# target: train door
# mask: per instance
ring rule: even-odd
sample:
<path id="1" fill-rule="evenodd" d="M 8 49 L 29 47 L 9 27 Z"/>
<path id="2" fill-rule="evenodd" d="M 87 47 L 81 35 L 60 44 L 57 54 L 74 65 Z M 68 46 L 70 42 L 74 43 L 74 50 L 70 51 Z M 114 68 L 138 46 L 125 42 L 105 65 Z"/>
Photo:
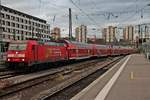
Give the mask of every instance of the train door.
<path id="1" fill-rule="evenodd" d="M 32 48 L 32 50 L 34 61 L 37 61 L 38 59 L 38 46 L 37 45 L 33 45 Z"/>

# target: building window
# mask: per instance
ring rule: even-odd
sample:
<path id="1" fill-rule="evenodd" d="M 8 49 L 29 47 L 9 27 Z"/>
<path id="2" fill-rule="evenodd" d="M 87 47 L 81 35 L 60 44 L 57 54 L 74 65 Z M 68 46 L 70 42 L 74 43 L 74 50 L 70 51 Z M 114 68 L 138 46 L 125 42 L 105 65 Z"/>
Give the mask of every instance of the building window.
<path id="1" fill-rule="evenodd" d="M 12 25 L 10 26 L 15 27 L 15 23 L 12 22 Z"/>
<path id="2" fill-rule="evenodd" d="M 17 14 L 20 16 L 22 15 L 18 12 Z"/>
<path id="3" fill-rule="evenodd" d="M 4 8 L 1 8 L 1 11 L 4 11 Z"/>
<path id="4" fill-rule="evenodd" d="M 5 34 L 3 34 L 3 38 L 5 38 Z"/>
<path id="5" fill-rule="evenodd" d="M 13 31 L 10 27 L 10 33 L 14 32 Z"/>
<path id="6" fill-rule="evenodd" d="M 11 16 L 11 20 L 15 20 L 15 17 L 13 16 Z"/>
<path id="7" fill-rule="evenodd" d="M 27 22 L 29 21 L 25 20 L 25 24 L 29 23 Z"/>
<path id="8" fill-rule="evenodd" d="M 3 19 L 2 21 L 2 25 L 5 25 L 5 21 Z"/>
<path id="9" fill-rule="evenodd" d="M 6 24 L 8 26 L 10 26 L 10 22 L 7 21 Z"/>
<path id="10" fill-rule="evenodd" d="M 34 25 L 34 22 L 32 22 L 32 25 Z"/>
<path id="11" fill-rule="evenodd" d="M 28 28 L 28 26 L 25 26 L 26 31 Z"/>
<path id="12" fill-rule="evenodd" d="M 46 28 L 45 24 L 44 26 L 44 30 Z"/>
<path id="13" fill-rule="evenodd" d="M 10 19 L 10 15 L 7 15 L 6 13 L 6 19 Z"/>
<path id="14" fill-rule="evenodd" d="M 12 10 L 9 10 L 9 13 L 12 13 Z"/>
<path id="15" fill-rule="evenodd" d="M 24 13 L 22 16 L 25 17 Z"/>
<path id="16" fill-rule="evenodd" d="M 19 28 L 19 24 L 17 24 L 17 28 Z"/>
<path id="17" fill-rule="evenodd" d="M 16 17 L 16 21 L 19 22 L 19 17 Z"/>
<path id="18" fill-rule="evenodd" d="M 16 15 L 17 13 L 14 11 L 13 13 Z"/>
<path id="19" fill-rule="evenodd" d="M 20 38 L 21 37 L 17 36 L 17 39 L 20 40 Z"/>
<path id="20" fill-rule="evenodd" d="M 2 12 L 1 14 L 1 18 L 4 18 L 4 14 Z"/>
<path id="21" fill-rule="evenodd" d="M 30 18 L 29 20 L 29 24 L 31 24 Z"/>
<path id="22" fill-rule="evenodd" d="M 14 28 L 13 31 L 14 34 L 16 32 Z"/>
<path id="23" fill-rule="evenodd" d="M 38 27 L 40 27 L 40 24 L 38 24 Z"/>
<path id="24" fill-rule="evenodd" d="M 29 32 L 30 37 L 31 36 L 31 32 Z"/>
<path id="25" fill-rule="evenodd" d="M 31 26 L 29 26 L 29 30 L 31 30 Z"/>
<path id="26" fill-rule="evenodd" d="M 20 22 L 23 23 L 25 21 L 22 19 L 20 19 Z"/>
<path id="27" fill-rule="evenodd" d="M 26 27 L 27 26 L 23 25 L 23 28 L 26 29 Z"/>
<path id="28" fill-rule="evenodd" d="M 22 34 L 25 32 L 21 31 L 21 35 Z"/>
<path id="29" fill-rule="evenodd" d="M 9 32 L 10 34 L 11 31 L 9 27 L 7 30 L 7 32 Z"/>
<path id="30" fill-rule="evenodd" d="M 21 28 L 24 29 L 24 27 L 25 26 L 21 25 Z"/>
<path id="31" fill-rule="evenodd" d="M 3 27 L 2 26 L 2 31 L 5 32 L 5 28 Z"/>
<path id="32" fill-rule="evenodd" d="M 19 32 L 19 30 L 16 30 L 17 35 Z"/>
<path id="33" fill-rule="evenodd" d="M 12 38 L 10 37 L 12 36 L 8 35 L 8 39 Z"/>
<path id="34" fill-rule="evenodd" d="M 5 11 L 7 12 L 7 9 L 5 7 L 4 10 Z"/>

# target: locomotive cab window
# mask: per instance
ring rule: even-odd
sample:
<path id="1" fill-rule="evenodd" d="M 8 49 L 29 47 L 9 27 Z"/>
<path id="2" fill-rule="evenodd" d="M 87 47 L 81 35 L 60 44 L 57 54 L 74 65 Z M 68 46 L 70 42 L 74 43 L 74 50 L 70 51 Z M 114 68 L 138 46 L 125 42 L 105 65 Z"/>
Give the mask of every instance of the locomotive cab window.
<path id="1" fill-rule="evenodd" d="M 12 50 L 25 50 L 27 45 L 28 44 L 22 43 L 10 43 L 9 48 L 7 49 Z"/>

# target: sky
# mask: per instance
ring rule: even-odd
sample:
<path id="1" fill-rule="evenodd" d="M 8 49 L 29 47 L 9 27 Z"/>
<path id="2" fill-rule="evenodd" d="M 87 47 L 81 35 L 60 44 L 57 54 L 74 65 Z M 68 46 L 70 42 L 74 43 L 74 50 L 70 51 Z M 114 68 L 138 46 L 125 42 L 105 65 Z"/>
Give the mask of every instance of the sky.
<path id="1" fill-rule="evenodd" d="M 68 31 L 68 26 L 69 28 L 68 21 L 68 9 L 71 8 L 72 10 L 72 16 L 73 32 L 73 36 L 74 34 L 74 28 L 82 24 L 86 25 L 88 28 L 88 34 L 89 36 L 96 35 L 97 37 L 101 37 L 101 31 L 103 27 L 107 27 L 109 25 L 119 26 L 119 27 L 128 25 L 144 23 L 149 23 L 150 21 L 150 0 L 1 0 L 1 4 L 6 6 L 23 12 L 44 19 L 50 24 L 51 28 L 56 26 L 61 27 L 61 32 L 63 36 L 67 36 L 69 32 Z"/>

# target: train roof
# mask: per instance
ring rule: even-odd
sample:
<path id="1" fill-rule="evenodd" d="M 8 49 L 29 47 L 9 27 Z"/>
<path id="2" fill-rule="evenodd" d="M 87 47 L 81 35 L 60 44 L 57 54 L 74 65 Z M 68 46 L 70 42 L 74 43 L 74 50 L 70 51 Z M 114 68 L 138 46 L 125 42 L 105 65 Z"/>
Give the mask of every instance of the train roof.
<path id="1" fill-rule="evenodd" d="M 67 44 L 68 48 L 70 49 L 83 48 L 92 48 L 92 44 L 90 44 L 79 42 L 67 40 L 59 40 L 62 41 Z"/>

